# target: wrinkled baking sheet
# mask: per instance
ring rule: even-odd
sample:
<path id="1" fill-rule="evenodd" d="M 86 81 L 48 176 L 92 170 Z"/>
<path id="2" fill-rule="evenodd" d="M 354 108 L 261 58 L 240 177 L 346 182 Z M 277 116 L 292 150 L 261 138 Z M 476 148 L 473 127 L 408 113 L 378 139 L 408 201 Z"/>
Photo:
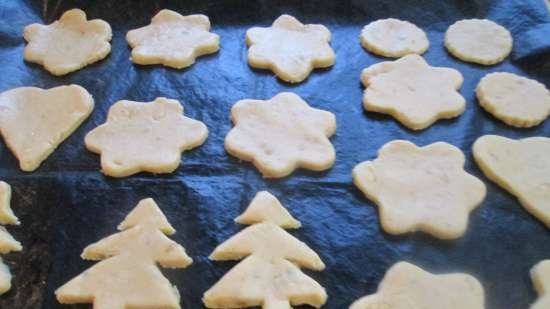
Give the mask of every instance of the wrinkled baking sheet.
<path id="1" fill-rule="evenodd" d="M 385 271 L 396 261 L 408 260 L 435 272 L 459 271 L 473 274 L 485 285 L 488 309 L 525 308 L 536 298 L 527 272 L 539 260 L 550 257 L 550 231 L 522 209 L 514 198 L 486 179 L 472 161 L 471 144 L 482 134 L 496 134 L 517 138 L 539 135 L 550 136 L 550 121 L 531 129 L 517 129 L 506 126 L 483 111 L 476 102 L 473 90 L 480 78 L 489 72 L 509 71 L 537 79 L 548 87 L 550 82 L 549 19 L 544 1 L 377 1 L 138 1 L 125 0 L 83 1 L 28 1 L 2 0 L 0 4 L 0 91 L 22 86 L 52 87 L 72 83 L 84 86 L 95 97 L 96 107 L 90 118 L 71 136 L 33 173 L 21 173 L 15 159 L 2 143 L 0 147 L 0 178 L 14 186 L 13 207 L 23 225 L 8 228 L 24 245 L 25 251 L 6 256 L 15 277 L 13 290 L 0 298 L 0 308 L 87 308 L 91 306 L 60 306 L 52 293 L 58 287 L 93 264 L 80 259 L 81 250 L 87 245 L 114 232 L 118 223 L 143 198 L 153 196 L 177 230 L 173 239 L 185 246 L 195 262 L 189 269 L 163 271 L 180 290 L 183 308 L 202 308 L 201 295 L 236 263 L 212 263 L 206 258 L 212 249 L 240 229 L 233 220 L 247 205 L 257 191 L 267 189 L 277 196 L 296 218 L 303 222 L 303 228 L 292 233 L 316 250 L 328 266 L 323 273 L 306 272 L 327 288 L 329 299 L 325 309 L 343 309 L 358 297 L 374 292 Z M 454 241 L 440 241 L 424 235 L 390 236 L 380 230 L 376 208 L 351 183 L 351 170 L 359 162 L 374 158 L 379 147 L 394 139 L 407 139 L 421 145 L 443 140 L 460 147 L 467 156 L 466 170 L 483 179 L 489 190 L 482 207 L 472 213 L 469 229 L 464 237 Z M 461 71 L 465 79 L 461 92 L 467 100 L 467 111 L 457 119 L 438 122 L 427 130 L 416 132 L 408 130 L 389 117 L 364 112 L 361 105 L 362 90 L 358 75 L 364 67 L 383 60 L 364 51 L 357 38 L 363 25 L 378 18 L 395 17 L 412 21 L 427 31 L 432 45 L 425 56 L 431 65 L 454 67 Z M 314 106 L 336 113 L 338 129 L 332 140 L 337 152 L 337 162 L 331 170 L 321 173 L 299 171 L 281 180 L 264 180 L 251 165 L 228 156 L 223 147 L 223 138 L 231 128 L 229 109 L 240 98 L 266 99 L 282 91 L 294 91 Z M 159 95 L 183 101 L 186 114 L 207 124 L 211 133 L 203 147 L 185 153 L 182 166 L 173 174 L 164 176 L 141 174 L 122 179 L 106 178 L 99 173 L 99 157 L 84 149 L 83 140 L 85 133 L 104 121 L 109 106 L 120 99 L 149 101 Z M 246 63 L 245 30 L 254 25 L 268 25 L 282 13 L 292 14 L 304 22 L 325 24 L 332 32 L 337 59 L 334 67 L 317 71 L 305 82 L 294 86 L 280 82 L 270 73 L 251 69 Z M 58 18 L 62 11 L 79 6 L 92 18 L 102 18 L 110 23 L 114 31 L 112 53 L 105 60 L 64 77 L 53 77 L 40 67 L 23 61 L 23 27 L 33 22 L 48 23 Z M 203 13 L 210 17 L 214 31 L 222 37 L 220 53 L 200 58 L 196 64 L 183 71 L 154 66 L 136 66 L 129 61 L 129 49 L 124 38 L 127 30 L 148 24 L 150 18 L 161 8 L 171 8 L 183 14 Z M 503 63 L 488 68 L 453 60 L 442 46 L 444 31 L 454 20 L 474 18 L 492 18 L 511 30 L 515 39 L 514 54 Z"/>

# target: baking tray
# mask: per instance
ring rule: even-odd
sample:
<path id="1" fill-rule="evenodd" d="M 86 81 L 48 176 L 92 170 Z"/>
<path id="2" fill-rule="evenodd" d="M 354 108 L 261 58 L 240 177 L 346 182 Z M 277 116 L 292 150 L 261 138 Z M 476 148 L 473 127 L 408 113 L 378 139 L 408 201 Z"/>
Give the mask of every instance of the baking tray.
<path id="1" fill-rule="evenodd" d="M 91 306 L 63 306 L 57 303 L 53 291 L 95 263 L 81 260 L 80 253 L 85 246 L 115 232 L 116 226 L 140 199 L 153 196 L 178 232 L 172 238 L 186 247 L 196 262 L 185 270 L 162 270 L 180 290 L 182 308 L 202 308 L 201 295 L 233 266 L 234 262 L 210 262 L 207 257 L 214 247 L 241 229 L 232 221 L 248 204 L 258 190 L 270 190 L 303 224 L 303 228 L 291 232 L 319 253 L 328 267 L 321 273 L 305 271 L 327 288 L 329 296 L 325 309 L 345 309 L 357 298 L 374 292 L 387 269 L 397 261 L 408 260 L 434 272 L 466 272 L 476 276 L 484 284 L 488 308 L 526 308 L 536 297 L 527 272 L 535 263 L 550 256 L 550 231 L 522 209 L 516 199 L 486 179 L 472 161 L 471 144 L 482 134 L 497 134 L 513 138 L 550 135 L 550 121 L 531 129 L 514 129 L 496 120 L 478 107 L 473 90 L 480 78 L 490 72 L 507 71 L 534 78 L 548 86 L 550 82 L 550 26 L 547 8 L 543 1 L 440 1 L 436 0 L 398 1 L 143 1 L 119 0 L 87 1 L 18 1 L 0 0 L 0 91 L 22 86 L 51 87 L 74 83 L 84 86 L 94 96 L 96 106 L 90 118 L 73 134 L 33 173 L 20 172 L 16 158 L 0 143 L 0 178 L 10 183 L 14 191 L 12 204 L 23 225 L 8 228 L 24 245 L 24 251 L 5 256 L 15 277 L 12 290 L 0 298 L 0 308 L 87 308 Z M 467 157 L 466 170 L 487 183 L 488 193 L 484 203 L 472 214 L 466 236 L 453 241 L 441 241 L 422 234 L 391 236 L 381 231 L 376 208 L 352 185 L 351 170 L 359 162 L 374 158 L 379 147 L 394 139 L 406 139 L 422 146 L 437 141 L 446 141 L 461 148 Z M 358 78 L 362 69 L 383 59 L 363 51 L 358 38 L 362 26 L 374 20 L 388 17 L 410 20 L 427 31 L 432 46 L 424 56 L 431 65 L 452 67 L 462 72 L 465 81 L 460 91 L 467 101 L 466 113 L 456 119 L 439 121 L 428 129 L 417 132 L 406 129 L 390 117 L 364 112 L 361 103 L 363 90 Z M 314 106 L 336 113 L 338 128 L 332 140 L 338 157 L 333 168 L 324 173 L 299 171 L 284 179 L 266 180 L 248 163 L 242 163 L 224 152 L 223 140 L 230 128 L 229 111 L 234 102 L 244 98 L 267 99 L 282 91 L 293 91 Z M 183 163 L 173 174 L 160 176 L 144 173 L 121 179 L 105 178 L 99 171 L 99 157 L 85 150 L 83 140 L 85 133 L 104 122 L 109 106 L 120 99 L 149 101 L 159 96 L 178 99 L 184 104 L 186 114 L 207 124 L 210 132 L 205 145 L 184 154 Z M 279 81 L 269 72 L 251 69 L 246 63 L 245 30 L 252 26 L 267 26 L 282 13 L 288 13 L 307 23 L 322 23 L 332 31 L 332 45 L 337 55 L 336 65 L 328 69 L 317 70 L 303 83 L 291 85 Z M 111 54 L 104 60 L 64 77 L 53 77 L 39 66 L 23 62 L 23 27 L 33 22 L 50 23 L 66 10 L 75 7 L 83 8 L 90 18 L 102 18 L 110 23 L 114 32 Z M 151 17 L 165 7 L 185 14 L 203 13 L 210 17 L 214 32 L 221 36 L 221 51 L 201 58 L 189 69 L 175 70 L 157 66 L 138 66 L 131 63 L 125 35 L 128 30 L 148 24 Z M 452 22 L 465 18 L 490 18 L 510 29 L 515 39 L 514 53 L 502 64 L 485 67 L 460 62 L 447 54 L 442 44 L 444 32 Z"/>

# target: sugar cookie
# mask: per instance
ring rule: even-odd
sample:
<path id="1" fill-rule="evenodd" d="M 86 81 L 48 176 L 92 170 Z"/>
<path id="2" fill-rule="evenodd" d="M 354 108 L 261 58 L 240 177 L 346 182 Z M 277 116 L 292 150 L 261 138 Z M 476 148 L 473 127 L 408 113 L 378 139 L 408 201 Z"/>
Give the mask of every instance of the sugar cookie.
<path id="1" fill-rule="evenodd" d="M 459 59 L 465 61 L 485 65 L 492 65 L 501 62 L 510 54 L 513 44 L 512 36 L 508 30 L 495 22 L 485 19 L 469 19 L 457 21 L 446 30 L 444 42 L 445 46 L 450 53 Z"/>
<path id="2" fill-rule="evenodd" d="M 179 69 L 187 67 L 193 64 L 196 58 L 200 56 L 217 52 L 219 49 L 219 35 L 210 32 L 210 22 L 208 17 L 204 15 L 193 15 L 183 16 L 171 10 L 164 9 L 153 17 L 150 25 L 129 31 L 126 36 L 127 41 L 132 48 L 131 58 L 134 63 L 145 65 L 156 64 L 161 64 L 170 67 Z"/>
<path id="3" fill-rule="evenodd" d="M 422 54 L 429 48 L 429 41 L 424 31 L 410 22 L 392 18 L 375 20 L 364 27 L 361 32 L 360 39 L 362 46 L 369 51 L 375 54 L 387 57 L 401 57 L 410 54 Z"/>
<path id="4" fill-rule="evenodd" d="M 301 223 L 292 217 L 286 209 L 282 205 L 277 198 L 267 191 L 259 191 L 256 195 L 244 213 L 235 219 L 236 222 L 242 224 L 253 224 L 261 222 L 272 222 L 286 229 L 295 229 L 301 227 Z"/>
<path id="5" fill-rule="evenodd" d="M 450 68 L 429 66 L 420 55 L 408 55 L 395 61 L 377 63 L 363 70 L 361 76 L 362 83 L 366 87 L 363 100 L 363 106 L 368 111 L 377 112 L 391 115 L 408 128 L 418 130 L 426 128 L 439 119 L 454 118 L 463 113 L 465 108 L 465 99 L 457 92 L 463 81 L 462 75 L 456 70 Z"/>
<path id="6" fill-rule="evenodd" d="M 531 276 L 535 289 L 539 295 L 539 299 L 535 303 L 531 305 L 530 309 L 545 309 L 550 308 L 550 260 L 545 260 L 540 262 L 531 269 Z"/>
<path id="7" fill-rule="evenodd" d="M 0 224 L 19 224 L 19 220 L 13 213 L 10 207 L 11 187 L 6 183 L 0 180 Z M 0 254 L 4 254 L 16 251 L 22 251 L 22 245 L 9 234 L 7 230 L 2 226 L 0 226 Z M 11 282 L 12 276 L 8 266 L 5 264 L 0 256 L 0 296 L 11 289 Z"/>
<path id="8" fill-rule="evenodd" d="M 367 197 L 378 205 L 379 209 L 381 225 L 385 231 L 391 234 L 401 234 L 418 231 L 422 231 L 441 239 L 454 239 L 463 235 L 467 227 L 469 213 L 483 201 L 486 193 L 485 185 L 478 179 L 464 171 L 465 157 L 458 148 L 443 142 L 438 142 L 422 147 L 418 147 L 411 142 L 400 140 L 394 140 L 384 145 L 378 152 L 378 156 L 375 160 L 362 162 L 353 169 L 353 182 Z"/>
<path id="9" fill-rule="evenodd" d="M 105 58 L 109 53 L 111 49 L 109 42 L 112 36 L 112 32 L 109 24 L 102 20 L 96 19 L 87 21 L 85 12 L 79 9 L 73 9 L 64 13 L 59 20 L 49 25 L 32 24 L 24 28 L 24 37 L 28 44 L 24 51 L 24 58 L 28 61 L 43 65 L 45 69 L 54 75 L 63 75 L 81 69 L 87 65 L 98 61 Z"/>

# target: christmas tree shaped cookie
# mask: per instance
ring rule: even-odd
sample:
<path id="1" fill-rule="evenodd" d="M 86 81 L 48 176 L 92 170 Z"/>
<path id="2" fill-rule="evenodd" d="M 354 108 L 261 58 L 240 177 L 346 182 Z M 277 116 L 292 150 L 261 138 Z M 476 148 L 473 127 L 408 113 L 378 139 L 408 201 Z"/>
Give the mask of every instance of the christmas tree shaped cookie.
<path id="1" fill-rule="evenodd" d="M 56 293 L 58 301 L 64 304 L 85 303 L 94 303 L 94 309 L 160 308 L 167 309 L 180 309 L 180 303 L 178 291 L 163 275 L 159 269 L 157 263 L 163 267 L 174 268 L 185 268 L 191 264 L 192 260 L 186 253 L 184 248 L 166 236 L 176 232 L 153 200 L 149 198 L 141 201 L 119 226 L 121 232 L 105 238 L 85 248 L 82 254 L 82 259 L 93 260 L 102 260 L 58 289 Z"/>
<path id="2" fill-rule="evenodd" d="M 539 299 L 535 303 L 531 305 L 530 309 L 545 309 L 550 308 L 550 260 L 545 260 L 540 262 L 532 268 L 531 272 L 531 276 L 535 289 L 539 295 Z"/>
<path id="3" fill-rule="evenodd" d="M 20 224 L 17 218 L 13 213 L 10 207 L 11 189 L 7 183 L 0 181 L 0 224 Z M 11 236 L 3 226 L 0 226 L 0 254 L 6 254 L 15 251 L 21 251 L 22 247 L 20 243 Z M 8 291 L 11 287 L 11 274 L 7 265 L 4 264 L 0 256 L 0 295 Z"/>
<path id="4" fill-rule="evenodd" d="M 240 308 L 260 306 L 264 309 L 290 309 L 292 305 L 310 305 L 318 308 L 325 304 L 327 295 L 323 287 L 301 271 L 300 267 L 316 270 L 323 270 L 325 266 L 317 254 L 304 243 L 294 237 L 279 226 L 280 222 L 296 222 L 280 204 L 271 202 L 270 206 L 261 205 L 267 194 L 260 192 L 246 211 L 238 220 L 242 222 L 246 216 L 248 222 L 259 222 L 248 227 L 218 246 L 211 255 L 211 259 L 216 261 L 245 259 L 232 269 L 204 294 L 203 301 L 207 308 Z M 272 209 L 265 213 L 256 212 L 260 208 L 268 208 Z M 287 221 L 281 221 L 277 214 L 283 214 Z"/>
<path id="5" fill-rule="evenodd" d="M 259 191 L 256 195 L 245 212 L 235 219 L 236 222 L 240 224 L 249 225 L 269 221 L 285 229 L 295 229 L 300 227 L 301 223 L 293 218 L 287 210 L 282 205 L 277 198 L 267 191 Z"/>

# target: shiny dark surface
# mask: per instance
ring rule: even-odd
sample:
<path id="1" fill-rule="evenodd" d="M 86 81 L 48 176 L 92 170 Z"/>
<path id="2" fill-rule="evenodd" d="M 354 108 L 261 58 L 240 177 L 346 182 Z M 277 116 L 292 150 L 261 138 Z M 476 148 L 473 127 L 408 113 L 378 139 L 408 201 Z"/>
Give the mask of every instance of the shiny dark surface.
<path id="1" fill-rule="evenodd" d="M 21 172 L 15 159 L 2 142 L 0 146 L 0 178 L 10 183 L 14 190 L 12 207 L 23 223 L 21 227 L 7 227 L 24 245 L 24 252 L 5 256 L 15 277 L 12 290 L 0 298 L 0 308 L 90 308 L 90 305 L 64 306 L 58 304 L 53 293 L 56 288 L 95 263 L 80 260 L 80 253 L 85 246 L 115 232 L 116 226 L 140 199 L 152 196 L 178 231 L 172 238 L 186 247 L 196 262 L 186 270 L 162 270 L 180 290 L 182 308 L 202 308 L 201 295 L 235 263 L 212 263 L 206 258 L 212 249 L 241 228 L 232 221 L 248 204 L 257 191 L 266 189 L 275 194 L 304 227 L 292 233 L 319 253 L 328 267 L 322 273 L 307 272 L 327 288 L 329 299 L 325 309 L 345 309 L 358 297 L 374 292 L 386 270 L 398 260 L 408 260 L 435 272 L 465 272 L 475 275 L 485 286 L 488 309 L 526 308 L 536 297 L 527 272 L 538 261 L 550 257 L 550 231 L 521 208 L 515 198 L 487 180 L 473 162 L 470 145 L 482 134 L 496 134 L 517 138 L 541 135 L 550 137 L 550 120 L 533 129 L 515 129 L 495 120 L 478 106 L 473 91 L 480 78 L 489 72 L 509 71 L 537 79 L 548 87 L 550 83 L 550 20 L 543 1 L 390 1 L 141 1 L 119 0 L 89 1 L 30 1 L 0 0 L 0 91 L 22 86 L 52 87 L 72 83 L 82 85 L 94 96 L 96 106 L 90 118 L 73 134 L 33 173 Z M 469 229 L 464 237 L 454 241 L 440 241 L 422 234 L 391 236 L 380 231 L 376 209 L 351 183 L 351 170 L 358 162 L 374 158 L 379 147 L 394 139 L 407 139 L 421 145 L 443 140 L 460 147 L 467 157 L 466 170 L 479 177 L 488 185 L 487 199 L 471 216 Z M 457 119 L 441 121 L 423 131 L 413 132 L 400 125 L 390 117 L 364 112 L 361 103 L 363 89 L 359 81 L 360 70 L 383 59 L 362 50 L 358 38 L 362 25 L 387 16 L 410 20 L 427 31 L 431 45 L 425 56 L 430 65 L 454 67 L 465 76 L 461 92 L 467 100 L 466 112 Z M 331 170 L 321 173 L 299 171 L 284 179 L 264 180 L 252 166 L 226 155 L 222 140 L 231 127 L 229 116 L 230 107 L 241 98 L 267 99 L 282 91 L 294 91 L 313 106 L 336 113 L 338 129 L 332 140 L 337 152 L 337 162 Z M 144 173 L 121 179 L 108 178 L 99 173 L 99 157 L 84 149 L 83 139 L 87 131 L 104 122 L 109 106 L 120 99 L 149 101 L 158 96 L 176 98 L 184 104 L 186 114 L 207 124 L 210 134 L 204 146 L 183 154 L 183 163 L 174 174 L 159 176 Z M 325 24 L 333 33 L 332 45 L 337 55 L 335 67 L 314 72 L 305 82 L 294 86 L 280 82 L 271 73 L 252 69 L 246 64 L 245 30 L 254 25 L 268 25 L 282 13 L 292 14 L 304 22 Z M 113 27 L 112 53 L 104 60 L 64 77 L 54 77 L 40 67 L 23 61 L 23 27 L 34 22 L 49 23 L 74 6 L 84 9 L 90 18 L 103 18 Z M 221 50 L 216 54 L 200 58 L 195 65 L 181 71 L 157 66 L 138 66 L 131 63 L 125 34 L 128 30 L 148 24 L 151 17 L 161 8 L 169 8 L 184 14 L 202 13 L 210 16 L 214 32 L 221 36 Z M 444 31 L 454 20 L 473 18 L 491 18 L 512 30 L 515 41 L 514 52 L 505 62 L 491 67 L 483 67 L 461 62 L 448 55 L 443 46 Z"/>

